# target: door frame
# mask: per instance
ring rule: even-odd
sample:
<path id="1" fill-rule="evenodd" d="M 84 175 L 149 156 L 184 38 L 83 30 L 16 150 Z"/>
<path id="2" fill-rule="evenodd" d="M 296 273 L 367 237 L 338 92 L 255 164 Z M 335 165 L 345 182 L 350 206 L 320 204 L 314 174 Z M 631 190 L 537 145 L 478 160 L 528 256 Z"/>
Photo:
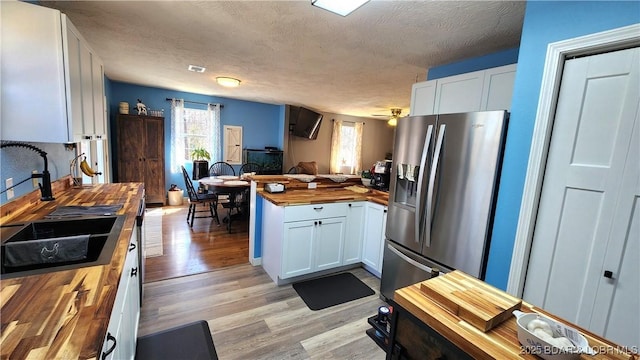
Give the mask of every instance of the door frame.
<path id="1" fill-rule="evenodd" d="M 597 33 L 552 43 L 548 45 L 543 74 L 539 100 L 535 122 L 524 187 L 507 286 L 507 292 L 518 297 L 522 297 L 533 237 L 537 214 L 553 125 L 565 59 L 572 57 L 613 51 L 631 47 L 640 46 L 640 24 L 632 25 Z"/>

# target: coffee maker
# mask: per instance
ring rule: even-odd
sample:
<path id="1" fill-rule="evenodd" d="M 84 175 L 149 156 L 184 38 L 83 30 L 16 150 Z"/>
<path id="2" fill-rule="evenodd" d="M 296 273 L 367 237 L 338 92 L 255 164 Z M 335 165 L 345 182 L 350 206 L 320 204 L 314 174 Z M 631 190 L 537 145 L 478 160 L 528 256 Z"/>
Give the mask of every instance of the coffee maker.
<path id="1" fill-rule="evenodd" d="M 392 160 L 385 160 L 381 161 L 377 161 L 374 167 L 371 184 L 375 189 L 385 191 L 389 191 L 391 167 L 392 165 Z"/>

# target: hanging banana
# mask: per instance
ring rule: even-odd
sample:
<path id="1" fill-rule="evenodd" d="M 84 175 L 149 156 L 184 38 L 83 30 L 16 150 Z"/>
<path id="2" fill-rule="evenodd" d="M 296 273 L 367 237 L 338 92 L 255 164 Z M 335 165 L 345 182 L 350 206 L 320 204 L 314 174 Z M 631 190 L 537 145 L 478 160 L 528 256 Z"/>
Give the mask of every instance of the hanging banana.
<path id="1" fill-rule="evenodd" d="M 87 176 L 92 177 L 96 175 L 97 173 L 94 171 L 86 160 L 86 158 L 85 156 L 80 164 L 80 168 L 83 173 Z"/>

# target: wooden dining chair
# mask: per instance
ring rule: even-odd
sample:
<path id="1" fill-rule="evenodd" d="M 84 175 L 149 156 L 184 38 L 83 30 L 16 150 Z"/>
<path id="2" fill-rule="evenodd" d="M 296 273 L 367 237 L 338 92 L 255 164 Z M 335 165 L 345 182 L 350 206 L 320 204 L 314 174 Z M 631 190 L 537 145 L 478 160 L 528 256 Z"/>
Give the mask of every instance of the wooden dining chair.
<path id="1" fill-rule="evenodd" d="M 217 223 L 220 224 L 220 222 L 217 211 L 217 196 L 213 194 L 203 193 L 199 193 L 197 192 L 189 175 L 184 166 L 181 166 L 186 187 L 189 198 L 189 207 L 187 217 L 187 221 L 190 227 L 192 227 L 195 218 L 208 218 L 210 217 L 216 219 Z M 208 209 L 198 210 L 197 205 L 199 204 L 210 207 Z M 196 213 L 202 213 L 207 211 L 210 215 L 202 216 L 196 216 Z"/>
<path id="2" fill-rule="evenodd" d="M 294 166 L 290 168 L 287 173 L 290 174 L 297 174 L 298 172 L 298 167 L 296 166 Z"/>

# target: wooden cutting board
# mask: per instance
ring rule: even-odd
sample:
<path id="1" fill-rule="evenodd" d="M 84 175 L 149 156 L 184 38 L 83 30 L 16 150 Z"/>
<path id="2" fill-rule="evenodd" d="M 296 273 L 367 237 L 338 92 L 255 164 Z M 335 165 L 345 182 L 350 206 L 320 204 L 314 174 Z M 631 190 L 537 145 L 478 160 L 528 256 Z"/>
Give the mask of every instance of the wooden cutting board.
<path id="1" fill-rule="evenodd" d="M 484 332 L 488 331 L 513 315 L 512 311 L 520 308 L 521 300 L 487 284 L 460 271 L 457 270 L 422 282 L 419 290 L 425 295 L 452 313 Z"/>

